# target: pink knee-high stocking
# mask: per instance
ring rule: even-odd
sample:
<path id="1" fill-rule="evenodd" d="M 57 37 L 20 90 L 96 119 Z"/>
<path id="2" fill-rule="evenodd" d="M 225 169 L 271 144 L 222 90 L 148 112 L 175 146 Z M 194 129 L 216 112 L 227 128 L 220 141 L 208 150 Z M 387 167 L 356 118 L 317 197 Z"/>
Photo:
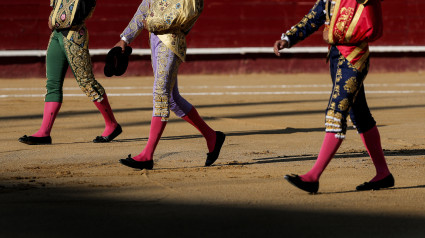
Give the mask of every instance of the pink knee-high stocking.
<path id="1" fill-rule="evenodd" d="M 36 133 L 31 136 L 36 137 L 43 137 L 50 136 L 50 133 L 54 123 L 56 117 L 61 107 L 62 103 L 58 102 L 45 102 L 42 124 L 40 128 Z"/>
<path id="2" fill-rule="evenodd" d="M 138 161 L 145 161 L 152 160 L 154 152 L 163 132 L 165 128 L 167 123 L 166 121 L 162 121 L 162 117 L 152 117 L 150 131 L 148 140 L 147 144 L 142 152 L 138 155 L 132 158 L 135 160 Z"/>
<path id="3" fill-rule="evenodd" d="M 340 139 L 336 138 L 334 133 L 326 133 L 325 136 L 320 152 L 316 161 L 313 167 L 309 172 L 305 174 L 300 176 L 303 181 L 308 182 L 317 182 L 319 179 L 322 173 L 325 169 L 337 151 L 341 144 L 343 140 L 344 139 Z"/>
<path id="4" fill-rule="evenodd" d="M 103 100 L 99 102 L 98 101 L 94 101 L 95 106 L 96 106 L 101 113 L 105 121 L 105 129 L 103 133 L 100 135 L 104 136 L 108 136 L 114 131 L 118 124 L 115 118 L 112 110 L 109 103 L 106 93 L 103 95 Z"/>
<path id="5" fill-rule="evenodd" d="M 187 114 L 181 118 L 188 122 L 192 125 L 199 130 L 206 140 L 209 152 L 211 152 L 214 150 L 216 139 L 216 132 L 208 126 L 205 122 L 200 116 L 194 106 Z"/>
<path id="6" fill-rule="evenodd" d="M 379 132 L 376 126 L 374 127 L 368 131 L 360 134 L 360 135 L 365 146 L 375 166 L 376 170 L 376 176 L 370 181 L 372 182 L 380 180 L 384 178 L 390 174 L 384 155 L 381 145 L 380 136 Z"/>

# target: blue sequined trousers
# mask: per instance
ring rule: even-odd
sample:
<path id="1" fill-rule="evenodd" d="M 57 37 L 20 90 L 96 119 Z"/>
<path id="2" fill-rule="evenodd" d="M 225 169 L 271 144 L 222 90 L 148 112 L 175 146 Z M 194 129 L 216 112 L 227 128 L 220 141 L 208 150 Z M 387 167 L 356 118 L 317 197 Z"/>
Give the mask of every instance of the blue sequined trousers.
<path id="1" fill-rule="evenodd" d="M 330 63 L 330 71 L 333 84 L 332 92 L 330 97 L 328 106 L 326 112 L 326 132 L 336 133 L 336 138 L 345 138 L 345 135 L 347 127 L 347 116 L 350 115 L 351 120 L 360 134 L 367 131 L 376 125 L 376 123 L 370 112 L 369 108 L 367 104 L 363 82 L 368 73 L 369 65 L 369 59 L 367 59 L 362 71 L 358 71 L 339 51 L 336 46 L 331 46 L 329 57 Z"/>

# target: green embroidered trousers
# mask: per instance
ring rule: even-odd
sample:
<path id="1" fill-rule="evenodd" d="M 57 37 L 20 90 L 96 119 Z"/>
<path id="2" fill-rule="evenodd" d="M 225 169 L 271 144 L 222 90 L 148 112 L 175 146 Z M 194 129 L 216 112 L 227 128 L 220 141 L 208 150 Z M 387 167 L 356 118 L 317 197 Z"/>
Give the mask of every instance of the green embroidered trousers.
<path id="1" fill-rule="evenodd" d="M 45 96 L 45 102 L 63 102 L 63 83 L 68 67 L 70 67 L 79 86 L 84 93 L 93 101 L 100 101 L 104 98 L 102 96 L 105 92 L 103 87 L 96 80 L 93 73 L 91 60 L 88 49 L 82 47 L 69 40 L 61 33 L 56 31 L 52 32 L 48 46 L 46 58 L 46 73 L 47 81 L 46 86 L 47 92 Z"/>

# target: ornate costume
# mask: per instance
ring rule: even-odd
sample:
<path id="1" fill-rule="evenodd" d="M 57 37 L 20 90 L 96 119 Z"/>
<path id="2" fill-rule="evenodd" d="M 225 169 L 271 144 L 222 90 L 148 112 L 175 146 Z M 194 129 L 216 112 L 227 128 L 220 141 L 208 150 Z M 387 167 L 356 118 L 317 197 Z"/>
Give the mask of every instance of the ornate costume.
<path id="1" fill-rule="evenodd" d="M 62 104 L 63 98 L 63 83 L 69 65 L 73 73 L 79 86 L 86 95 L 92 100 L 103 116 L 105 121 L 105 129 L 103 133 L 92 141 L 98 143 L 109 142 L 119 135 L 122 131 L 121 127 L 115 119 L 106 94 L 104 89 L 95 79 L 92 69 L 92 65 L 88 48 L 88 32 L 84 23 L 86 19 L 90 17 L 96 5 L 96 0 L 50 0 L 50 5 L 53 9 L 49 17 L 49 26 L 52 31 L 48 46 L 46 57 L 46 71 L 47 81 L 46 86 L 47 92 L 45 96 L 45 104 L 42 124 L 38 132 L 30 136 L 24 136 L 18 139 L 21 142 L 27 144 L 51 144 L 52 140 L 50 134 L 53 124 Z"/>
<path id="2" fill-rule="evenodd" d="M 121 163 L 130 167 L 142 169 L 153 169 L 153 155 L 170 115 L 170 110 L 183 119 L 198 129 L 206 139 L 209 152 L 205 163 L 206 167 L 212 165 L 218 157 L 222 146 L 226 136 L 221 132 L 215 131 L 209 127 L 199 115 L 196 109 L 179 94 L 177 79 L 179 65 L 185 60 L 187 47 L 185 38 L 199 17 L 203 9 L 203 0 L 143 0 L 124 32 L 120 35 L 122 40 L 129 44 L 136 38 L 145 27 L 150 33 L 150 45 L 152 53 L 152 65 L 155 79 L 153 90 L 153 112 L 149 138 L 147 144 L 144 149 L 139 155 L 120 160 Z"/>
<path id="3" fill-rule="evenodd" d="M 46 102 L 54 101 L 57 102 L 62 102 L 62 87 L 64 78 L 68 65 L 69 65 L 82 91 L 92 100 L 101 100 L 104 93 L 104 89 L 95 79 L 92 69 L 92 65 L 88 48 L 89 38 L 88 32 L 84 22 L 90 17 L 94 10 L 96 4 L 96 0 L 51 0 L 50 2 L 53 9 L 50 15 L 50 21 L 53 29 L 49 43 L 46 59 L 47 71 L 47 87 Z"/>
<path id="4" fill-rule="evenodd" d="M 324 39 L 329 45 L 329 55 L 331 76 L 334 85 L 326 114 L 326 131 L 336 133 L 337 137 L 344 138 L 346 130 L 346 118 L 349 114 L 354 124 L 360 133 L 368 130 L 373 127 L 376 123 L 370 113 L 366 101 L 364 93 L 363 81 L 368 73 L 369 63 L 369 50 L 368 43 L 377 39 L 382 35 L 382 16 L 380 4 L 380 0 L 374 0 L 364 1 L 360 4 L 354 0 L 338 0 L 332 1 L 318 0 L 312 9 L 298 24 L 294 26 L 282 36 L 282 39 L 286 39 L 292 46 L 304 39 L 319 29 L 325 23 L 325 28 L 323 33 Z"/>
<path id="5" fill-rule="evenodd" d="M 128 26 L 121 35 L 129 44 L 140 33 L 143 28 L 141 21 L 146 19 L 148 31 L 157 35 L 159 39 L 183 61 L 185 61 L 187 47 L 185 37 L 190 31 L 200 15 L 203 9 L 203 0 L 145 0 L 140 5 L 136 13 Z"/>
<path id="6" fill-rule="evenodd" d="M 153 93 L 154 95 L 153 99 L 154 103 L 153 116 L 163 117 L 161 118 L 168 121 L 170 109 L 174 111 L 178 117 L 182 117 L 187 114 L 192 107 L 185 99 L 181 97 L 178 91 L 177 80 L 178 69 L 181 62 L 185 60 L 187 47 L 185 38 L 193 26 L 203 10 L 203 0 L 144 0 L 140 5 L 134 16 L 120 37 L 128 43 L 131 43 L 140 33 L 145 27 L 150 31 L 150 44 L 152 52 L 152 65 L 154 70 L 155 80 Z M 143 20 L 148 24 L 144 27 Z"/>
<path id="7" fill-rule="evenodd" d="M 324 40 L 329 44 L 329 50 L 330 70 L 333 86 L 327 109 L 325 122 L 326 134 L 318 157 L 312 169 L 304 175 L 286 175 L 285 179 L 298 188 L 315 194 L 319 187 L 319 178 L 345 138 L 348 113 L 359 133 L 376 169 L 376 176 L 370 181 L 356 187 L 357 190 L 368 190 L 386 188 L 394 186 L 394 179 L 387 166 L 381 145 L 379 131 L 367 105 L 363 82 L 368 72 L 369 66 L 369 50 L 368 43 L 377 39 L 382 35 L 382 17 L 380 0 L 319 0 L 305 17 L 282 36 L 281 41 L 286 41 L 293 45 L 317 31 L 321 25 L 325 24 L 323 35 Z"/>

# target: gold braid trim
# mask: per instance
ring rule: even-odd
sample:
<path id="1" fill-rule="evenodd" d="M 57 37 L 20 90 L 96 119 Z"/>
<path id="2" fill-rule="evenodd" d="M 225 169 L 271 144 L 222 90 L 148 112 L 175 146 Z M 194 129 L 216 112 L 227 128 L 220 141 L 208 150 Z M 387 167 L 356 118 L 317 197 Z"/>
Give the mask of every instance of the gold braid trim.
<path id="1" fill-rule="evenodd" d="M 105 91 L 101 84 L 98 83 L 95 78 L 92 69 L 92 65 L 90 55 L 88 49 L 83 48 L 72 42 L 65 37 L 63 39 L 64 47 L 69 64 L 73 72 L 77 82 L 82 91 L 93 101 L 97 100 L 100 101 L 104 98 L 102 96 L 105 92 Z"/>

